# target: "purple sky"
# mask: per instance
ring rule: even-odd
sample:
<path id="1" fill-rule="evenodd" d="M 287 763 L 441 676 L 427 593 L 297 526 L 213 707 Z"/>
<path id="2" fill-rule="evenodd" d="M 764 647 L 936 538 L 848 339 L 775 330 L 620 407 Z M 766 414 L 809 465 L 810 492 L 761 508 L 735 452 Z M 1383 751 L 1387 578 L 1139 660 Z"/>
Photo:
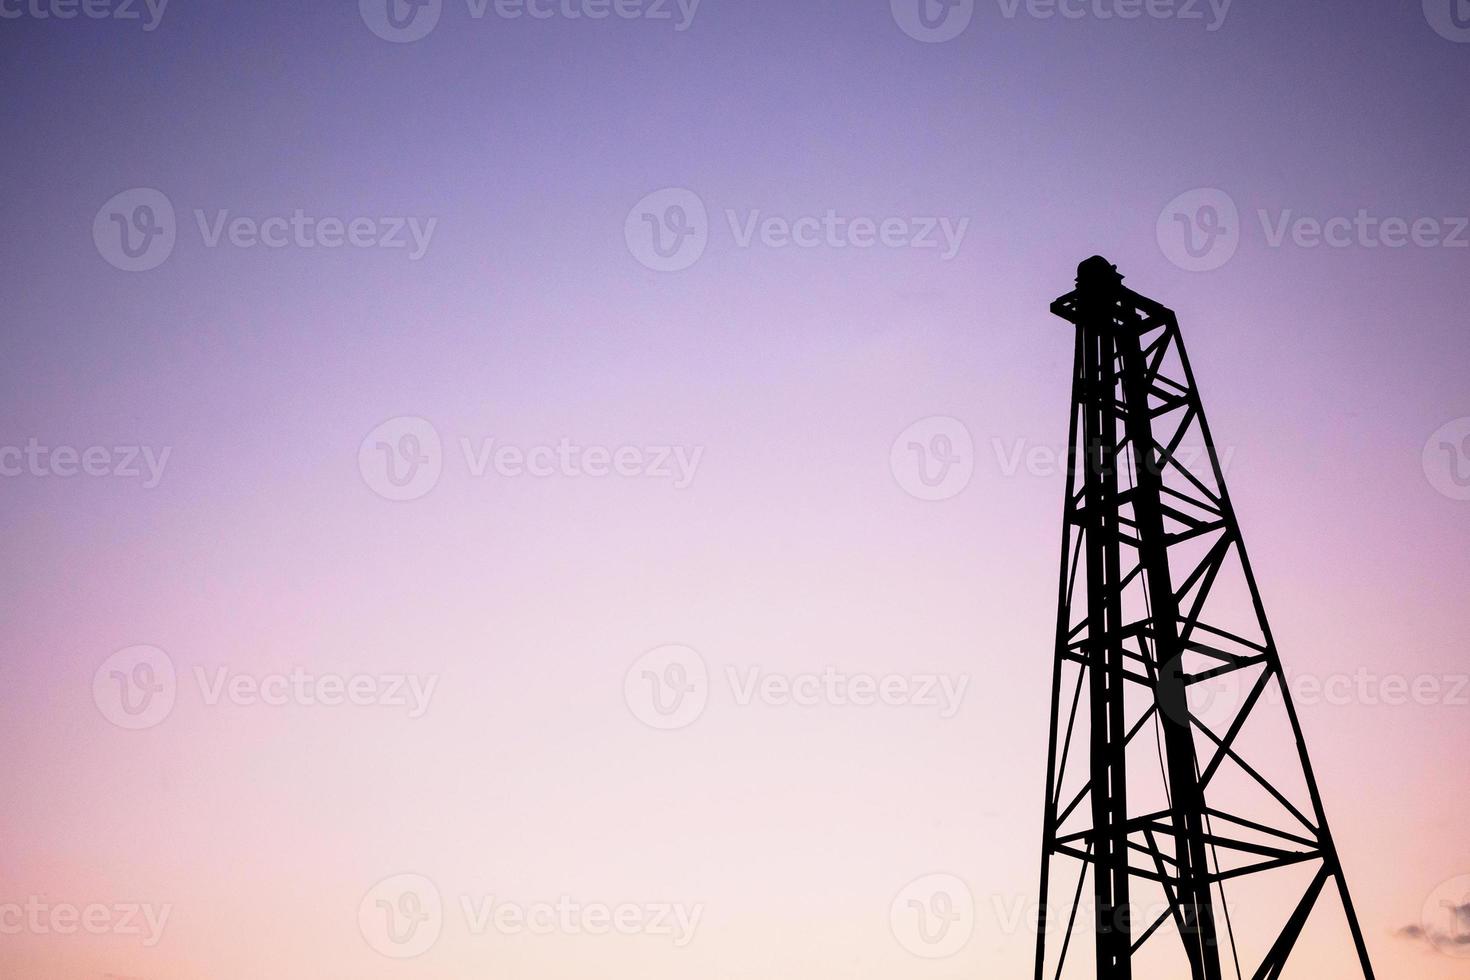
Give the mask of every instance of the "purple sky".
<path id="1" fill-rule="evenodd" d="M 879 0 L 702 0 L 685 30 L 673 19 L 507 19 L 447 0 L 431 33 L 409 44 L 376 37 L 355 3 L 169 3 L 158 20 L 38 18 L 34 0 L 2 2 L 3 188 L 0 469 L 37 456 L 0 478 L 7 541 L 0 735 L 11 761 L 1 809 L 0 928 L 6 903 L 148 903 L 173 910 L 159 942 L 28 929 L 0 936 L 0 973 L 63 978 L 431 977 L 966 977 L 1024 973 L 1032 937 L 996 912 L 1032 898 L 1042 799 L 1062 474 L 1024 458 L 1064 448 L 1071 334 L 1047 309 L 1088 254 L 1107 254 L 1136 288 L 1177 310 L 1288 673 L 1436 679 L 1433 703 L 1383 704 L 1379 687 L 1300 708 L 1324 798 L 1381 976 L 1464 977 L 1470 962 L 1397 934 L 1470 874 L 1465 768 L 1470 692 L 1449 695 L 1467 667 L 1470 459 L 1438 448 L 1469 436 L 1470 47 L 1420 5 L 1240 1 L 1201 18 L 1043 18 L 981 0 L 966 31 L 939 44 L 913 39 Z M 684 948 L 658 936 L 470 935 L 457 903 L 474 896 L 703 904 L 699 937 Z M 726 677 L 755 668 L 784 676 L 824 671 L 968 678 L 961 709 L 740 704 Z M 278 676 L 296 671 L 438 677 L 427 710 L 211 701 L 200 675 Z M 889 905 L 907 882 L 940 871 L 964 880 L 976 903 L 973 938 L 949 959 L 913 957 L 889 927 Z M 380 956 L 356 915 L 374 881 L 424 874 L 453 907 L 437 945 L 412 961 Z M 712 675 L 708 707 L 694 725 L 656 732 L 625 702 L 624 677 L 644 653 L 670 643 L 696 649 Z M 943 501 L 918 500 L 889 458 L 900 432 L 933 416 L 959 419 L 972 442 L 970 482 Z M 117 650 L 160 648 L 178 673 L 173 711 L 140 731 L 113 725 L 92 681 Z M 538 447 L 631 447 L 640 477 L 472 472 L 489 439 L 529 455 Z M 635 240 L 644 200 L 699 202 L 706 248 L 686 269 L 659 272 Z M 379 439 L 400 450 L 405 417 L 424 419 L 443 441 L 437 485 L 409 502 L 369 474 Z M 140 272 L 92 233 L 132 217 L 138 187 L 158 190 L 175 212 L 173 250 Z M 244 216 L 235 241 L 299 210 L 315 236 L 326 218 L 408 247 L 243 246 L 211 229 Z M 1220 191 L 1239 213 L 1200 272 L 1170 232 L 1178 206 L 1200 220 Z M 779 226 L 833 212 L 838 240 L 782 245 Z M 105 447 L 107 476 L 67 475 L 57 448 Z M 1299 219 L 1354 221 L 1342 247 L 1317 244 Z M 860 247 L 862 223 L 939 244 Z M 1420 230 L 1395 248 L 1386 218 Z"/>

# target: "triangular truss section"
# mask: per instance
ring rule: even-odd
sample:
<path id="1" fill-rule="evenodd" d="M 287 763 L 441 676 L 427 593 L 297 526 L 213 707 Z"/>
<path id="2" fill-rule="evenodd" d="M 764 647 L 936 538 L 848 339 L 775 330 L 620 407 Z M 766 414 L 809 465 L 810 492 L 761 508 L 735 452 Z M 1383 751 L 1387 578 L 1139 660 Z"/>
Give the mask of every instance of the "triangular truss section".
<path id="1" fill-rule="evenodd" d="M 1076 325 L 1069 477 L 1065 503 L 1036 965 L 1036 980 L 1082 975 L 1114 980 L 1161 976 L 1211 980 L 1277 980 L 1313 918 L 1335 917 L 1346 924 L 1342 945 L 1355 971 L 1372 980 L 1372 970 L 1294 709 L 1173 311 L 1126 288 L 1113 265 L 1096 256 L 1080 266 L 1077 289 L 1053 303 L 1053 312 Z M 1065 863 L 1065 894 L 1051 894 L 1053 871 Z"/>

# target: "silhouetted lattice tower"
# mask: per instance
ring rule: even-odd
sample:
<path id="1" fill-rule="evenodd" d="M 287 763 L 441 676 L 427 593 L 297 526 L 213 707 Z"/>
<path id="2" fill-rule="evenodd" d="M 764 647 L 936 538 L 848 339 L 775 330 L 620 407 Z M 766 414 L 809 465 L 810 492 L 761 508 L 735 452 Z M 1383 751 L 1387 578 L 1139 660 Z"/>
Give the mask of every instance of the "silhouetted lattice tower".
<path id="1" fill-rule="evenodd" d="M 1080 265 L 1076 290 L 1055 301 L 1052 312 L 1076 325 L 1068 488 L 1065 506 L 1035 976 L 1092 975 L 1109 980 L 1278 978 L 1296 949 L 1305 976 L 1374 977 L 1278 656 L 1173 311 L 1124 287 L 1115 267 L 1097 256 Z M 1298 947 L 1302 935 L 1335 926 L 1341 939 Z M 1323 949 L 1337 949 L 1346 963 L 1324 974 Z M 1057 889 L 1064 870 L 1076 878 Z M 1336 901 L 1322 896 L 1335 883 Z"/>

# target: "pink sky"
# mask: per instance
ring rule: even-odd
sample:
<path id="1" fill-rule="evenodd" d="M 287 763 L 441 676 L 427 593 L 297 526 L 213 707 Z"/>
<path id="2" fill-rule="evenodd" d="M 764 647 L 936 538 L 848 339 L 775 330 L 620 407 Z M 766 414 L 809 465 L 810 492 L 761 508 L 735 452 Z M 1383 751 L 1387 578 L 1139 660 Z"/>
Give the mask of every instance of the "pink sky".
<path id="1" fill-rule="evenodd" d="M 704 3 L 687 31 L 652 20 L 477 20 L 451 0 L 432 34 L 407 45 L 380 40 L 354 9 L 171 6 L 157 27 L 23 17 L 3 25 L 9 205 L 0 445 L 170 451 L 159 478 L 21 473 L 0 479 L 10 551 L 0 734 L 11 760 L 1 815 L 0 928 L 8 905 L 112 909 L 102 936 L 26 926 L 0 934 L 0 975 L 64 980 L 427 977 L 848 978 L 1029 977 L 1043 788 L 1062 474 L 1045 461 L 1065 447 L 1071 329 L 1047 312 L 1086 255 L 1107 253 L 1138 289 L 1177 310 L 1287 671 L 1310 678 L 1367 675 L 1346 698 L 1307 698 L 1301 719 L 1379 977 L 1464 978 L 1470 963 L 1395 934 L 1470 870 L 1465 810 L 1467 507 L 1423 456 L 1437 429 L 1468 416 L 1465 252 L 1451 247 L 1273 247 L 1258 215 L 1434 217 L 1466 213 L 1466 46 L 1438 35 L 1419 11 L 1236 7 L 1217 31 L 1186 21 L 1008 18 L 992 3 L 956 39 L 927 45 L 904 34 L 885 3 Z M 316 216 L 438 219 L 422 259 L 391 248 L 210 247 L 194 212 L 266 219 L 299 209 Z M 796 220 L 829 212 L 874 220 L 969 219 L 959 250 L 741 244 L 727 214 Z M 494 902 L 700 908 L 694 936 L 476 933 L 464 910 Z M 965 686 L 952 716 L 933 706 L 739 703 L 749 673 L 934 677 Z M 157 188 L 176 210 L 176 245 L 157 269 L 127 273 L 98 251 L 91 228 L 105 201 L 130 188 Z M 444 902 L 441 936 L 417 959 L 382 956 L 358 921 L 375 883 L 407 873 L 427 877 Z M 708 670 L 707 706 L 687 728 L 651 728 L 625 694 L 629 671 L 647 652 L 673 643 L 697 650 Z M 955 876 L 973 896 L 973 934 L 951 957 L 913 956 L 889 919 L 904 886 L 933 873 Z M 647 194 L 689 189 L 707 209 L 707 249 L 683 271 L 650 270 L 624 238 L 630 211 Z M 1155 231 L 1166 204 L 1191 189 L 1221 189 L 1239 209 L 1238 251 L 1211 271 L 1186 272 Z M 899 433 L 933 416 L 958 419 L 972 440 L 970 481 L 946 500 L 916 499 L 889 460 Z M 94 676 L 118 650 L 161 649 L 174 669 L 174 707 L 148 728 L 122 728 Z M 437 483 L 419 499 L 393 502 L 359 465 L 400 417 L 426 419 L 442 442 Z M 644 476 L 476 474 L 462 447 L 631 447 Z M 247 686 L 295 672 L 368 679 L 386 704 L 254 703 Z M 114 927 L 125 905 L 169 910 L 156 944 Z M 1388 675 L 1441 683 L 1430 703 L 1381 704 Z M 1320 976 L 1343 950 L 1309 935 L 1294 976 Z M 654 464 L 665 447 L 699 459 L 685 487 Z M 409 678 L 433 688 L 415 717 Z"/>

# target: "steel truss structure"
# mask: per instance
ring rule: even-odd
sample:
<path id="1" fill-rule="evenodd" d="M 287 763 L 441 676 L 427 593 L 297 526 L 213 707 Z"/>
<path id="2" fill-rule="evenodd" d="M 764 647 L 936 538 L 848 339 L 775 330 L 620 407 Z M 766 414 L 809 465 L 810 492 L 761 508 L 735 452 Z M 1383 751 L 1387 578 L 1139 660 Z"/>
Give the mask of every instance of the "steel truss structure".
<path id="1" fill-rule="evenodd" d="M 1368 980 L 1374 976 L 1291 698 L 1173 311 L 1123 286 L 1123 277 L 1102 257 L 1081 264 L 1076 289 L 1054 302 L 1052 312 L 1076 325 L 1070 447 L 1058 605 L 1035 979 L 1093 974 L 1102 980 L 1169 978 L 1276 980 L 1311 920 L 1329 915 L 1346 928 L 1341 947 Z M 1245 908 L 1227 902 L 1227 889 L 1269 876 L 1279 910 L 1254 900 Z M 1077 877 L 1074 886 L 1052 892 L 1063 865 Z M 1257 715 L 1279 723 L 1280 735 L 1255 731 Z"/>

